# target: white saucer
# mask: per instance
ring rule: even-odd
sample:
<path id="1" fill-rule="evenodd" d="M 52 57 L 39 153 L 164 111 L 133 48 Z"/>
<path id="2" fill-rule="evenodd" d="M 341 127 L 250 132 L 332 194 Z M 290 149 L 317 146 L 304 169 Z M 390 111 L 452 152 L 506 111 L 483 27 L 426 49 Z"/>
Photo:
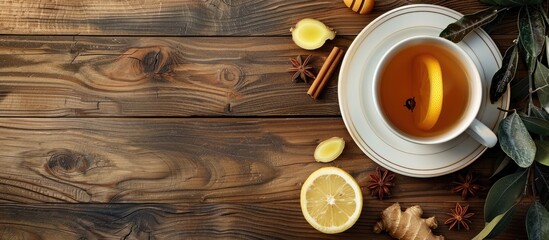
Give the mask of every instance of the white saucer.
<path id="1" fill-rule="evenodd" d="M 466 134 L 461 135 L 457 138 L 446 143 L 433 145 L 423 145 L 410 142 L 397 137 L 381 122 L 373 109 L 372 82 L 375 67 L 385 52 L 394 44 L 409 37 L 423 35 L 437 36 L 447 25 L 459 19 L 462 15 L 456 11 L 436 5 L 416 4 L 397 8 L 382 15 L 373 21 L 360 32 L 347 51 L 341 66 L 338 85 L 340 110 L 346 126 L 353 139 L 366 155 L 381 166 L 399 174 L 415 177 L 431 177 L 443 175 L 462 169 L 474 161 L 487 149 Z M 477 30 L 469 34 L 459 45 L 464 49 L 476 64 L 484 84 L 483 95 L 483 102 L 477 118 L 489 127 L 495 130 L 499 121 L 505 117 L 505 113 L 496 109 L 500 107 L 507 110 L 509 103 L 509 97 L 508 90 L 498 102 L 491 104 L 489 100 L 489 88 L 492 76 L 501 66 L 502 57 L 496 45 L 488 35 L 482 30 Z"/>

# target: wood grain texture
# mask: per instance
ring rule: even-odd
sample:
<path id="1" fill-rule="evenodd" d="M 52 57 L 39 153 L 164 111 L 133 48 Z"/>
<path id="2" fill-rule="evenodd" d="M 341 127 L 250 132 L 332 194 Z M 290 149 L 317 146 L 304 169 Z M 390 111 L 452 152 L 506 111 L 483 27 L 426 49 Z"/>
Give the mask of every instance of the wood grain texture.
<path id="1" fill-rule="evenodd" d="M 392 196 L 382 201 L 374 199 L 365 187 L 377 165 L 365 156 L 353 142 L 341 120 L 337 100 L 337 72 L 319 100 L 314 101 L 306 95 L 308 84 L 290 82 L 289 57 L 311 54 L 316 58 L 314 65 L 318 69 L 333 46 L 348 47 L 359 31 L 381 14 L 400 6 L 419 3 L 442 5 L 466 14 L 486 8 L 478 0 L 380 0 L 371 14 L 359 15 L 346 8 L 341 0 L 263 1 L 199 0 L 112 0 L 90 1 L 55 0 L 35 1 L 0 1 L 0 147 L 0 239 L 272 239 L 390 239 L 386 234 L 374 235 L 371 230 L 381 211 L 395 201 L 406 207 L 419 203 L 424 209 L 424 216 L 437 216 L 440 226 L 435 232 L 451 239 L 469 239 L 480 231 L 484 225 L 482 214 L 486 190 L 466 201 L 475 213 L 471 231 L 450 231 L 442 224 L 448 211 L 462 198 L 450 191 L 459 173 L 428 179 L 418 179 L 397 175 Z M 301 185 L 312 171 L 327 165 L 339 167 L 349 172 L 363 189 L 365 203 L 361 217 L 355 226 L 343 234 L 333 235 L 321 234 L 308 225 L 300 212 L 299 195 Z M 307 51 L 300 49 L 291 41 L 289 28 L 304 17 L 317 18 L 335 29 L 339 36 L 319 50 Z M 343 137 L 348 144 L 342 156 L 330 164 L 315 163 L 312 156 L 314 149 L 321 140 L 335 136 Z M 489 150 L 469 168 L 479 174 L 481 185 L 490 186 L 498 150 Z M 517 37 L 516 20 L 510 17 L 491 34 L 502 52 Z M 524 217 L 531 199 L 525 199 L 506 233 L 496 239 L 525 239 Z"/>
<path id="2" fill-rule="evenodd" d="M 46 1 L 35 1 L 16 0 L 0 2 L 0 34 L 79 35 L 149 35 L 192 36 L 237 35 L 242 36 L 289 35 L 289 28 L 302 18 L 308 17 L 317 18 L 335 29 L 341 35 L 356 35 L 365 26 L 382 13 L 400 6 L 419 3 L 435 4 L 447 7 L 466 14 L 481 10 L 487 7 L 479 1 L 445 0 L 377 0 L 372 13 L 365 15 L 354 13 L 344 5 L 342 1 L 314 0 L 292 1 L 278 0 L 264 1 L 242 0 L 210 0 L 206 1 L 190 0 L 159 0 L 151 1 L 135 0 L 119 1 L 115 0 L 93 1 L 50 0 Z"/>
<path id="3" fill-rule="evenodd" d="M 222 38 L 178 38 L 100 37 L 83 37 L 5 36 L 0 39 L 0 116 L 46 116 L 50 117 L 71 116 L 244 116 L 340 115 L 337 100 L 337 71 L 323 93 L 317 101 L 312 100 L 306 93 L 310 84 L 292 81 L 288 69 L 291 65 L 289 59 L 298 55 L 313 55 L 313 65 L 317 72 L 333 46 L 348 47 L 352 38 L 340 38 L 313 52 L 301 50 L 287 37 L 251 38 L 230 37 Z"/>
<path id="4" fill-rule="evenodd" d="M 143 237 L 150 233 L 160 239 L 175 239 L 183 237 L 204 238 L 208 236 L 256 238 L 282 238 L 311 237 L 325 239 L 368 236 L 379 239 L 368 231 L 378 219 L 380 211 L 392 202 L 400 202 L 405 206 L 419 204 L 424 207 L 426 215 L 436 215 L 442 222 L 447 211 L 462 198 L 450 191 L 458 175 L 453 174 L 431 179 L 418 179 L 397 175 L 392 196 L 383 201 L 374 199 L 365 188 L 371 174 L 377 165 L 365 157 L 351 141 L 340 118 L 299 119 L 243 119 L 236 121 L 229 119 L 68 119 L 0 119 L 0 169 L 0 236 L 21 236 L 32 239 L 49 239 L 60 228 L 62 234 L 53 238 L 63 239 L 83 237 L 93 240 L 102 236 L 109 238 L 131 235 Z M 302 183 L 311 172 L 326 165 L 337 166 L 351 173 L 362 187 L 365 201 L 364 213 L 355 227 L 343 235 L 332 236 L 319 234 L 304 221 L 299 210 L 299 192 Z M 311 155 L 319 141 L 332 136 L 342 136 L 348 143 L 342 157 L 330 164 L 315 163 Z M 481 176 L 480 182 L 487 187 L 490 183 L 488 178 L 493 170 L 491 159 L 496 157 L 496 151 L 489 151 L 471 167 Z M 473 236 L 481 229 L 483 202 L 487 192 L 483 192 L 477 197 L 470 198 L 467 202 L 478 215 L 474 219 L 473 230 L 455 236 Z M 510 227 L 511 234 L 502 239 L 510 239 L 524 233 L 522 225 Z M 527 205 L 516 217 L 517 221 L 523 221 Z M 448 236 L 459 233 L 446 231 L 442 225 L 439 231 Z M 105 203 L 109 204 L 75 205 L 69 203 Z M 60 222 L 55 219 L 67 219 Z"/>
<path id="5" fill-rule="evenodd" d="M 207 204 L 74 204 L 0 204 L 0 239 L 21 240 L 56 239 L 210 239 L 365 239 L 391 239 L 386 233 L 374 234 L 371 227 L 379 220 L 380 211 L 393 203 L 376 201 L 367 201 L 358 222 L 350 229 L 344 233 L 332 235 L 320 233 L 311 227 L 302 216 L 298 202 L 273 204 L 268 203 L 250 204 L 229 203 Z M 472 239 L 482 228 L 484 223 L 480 214 L 472 217 L 471 231 L 450 230 L 442 223 L 447 217 L 445 213 L 456 204 L 452 202 L 428 203 L 421 203 L 425 217 L 435 216 L 440 224 L 433 232 L 444 235 L 448 239 Z M 528 207 L 526 204 L 520 204 L 514 219 L 506 234 L 494 239 L 506 240 L 524 239 L 525 234 L 522 220 Z M 471 203 L 470 209 L 476 211 L 482 210 L 482 203 Z M 418 203 L 404 203 L 402 207 L 408 207 Z"/>
<path id="6" fill-rule="evenodd" d="M 298 201 L 301 184 L 310 173 L 322 166 L 333 165 L 348 170 L 364 187 L 377 165 L 367 158 L 353 142 L 340 118 L 286 119 L 147 119 L 124 118 L 120 119 L 68 118 L 55 119 L 43 118 L 0 118 L 0 201 L 20 203 L 61 202 L 71 203 L 146 202 L 165 203 L 206 203 L 232 201 L 246 203 Z M 436 182 L 404 177 L 399 178 L 393 200 L 405 202 L 441 202 L 458 200 L 459 196 L 450 193 L 452 179 L 456 179 L 455 174 L 439 178 Z M 319 142 L 332 136 L 341 136 L 348 142 L 342 157 L 330 164 L 316 163 L 313 158 L 313 151 Z M 491 160 L 495 156 L 489 154 L 475 168 L 486 177 L 492 172 Z"/>
<path id="7" fill-rule="evenodd" d="M 50 117 L 139 116 L 143 117 L 190 116 L 340 116 L 337 95 L 338 71 L 334 75 L 317 101 L 313 100 L 305 94 L 310 84 L 291 81 L 291 74 L 287 70 L 291 65 L 288 59 L 299 55 L 313 55 L 313 64 L 317 73 L 333 45 L 348 49 L 353 37 L 340 37 L 318 50 L 310 51 L 301 50 L 287 37 L 231 37 L 217 38 L 213 37 L 185 38 L 136 37 L 28 36 L 3 36 L 0 40 L 0 116 L 31 116 Z M 510 45 L 515 37 L 508 35 L 494 35 L 494 39 L 503 52 Z"/>

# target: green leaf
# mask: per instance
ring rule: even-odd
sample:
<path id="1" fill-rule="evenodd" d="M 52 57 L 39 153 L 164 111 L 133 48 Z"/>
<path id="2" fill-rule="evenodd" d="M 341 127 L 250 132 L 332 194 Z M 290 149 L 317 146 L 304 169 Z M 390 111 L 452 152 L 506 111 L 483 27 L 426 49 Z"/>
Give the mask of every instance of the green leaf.
<path id="1" fill-rule="evenodd" d="M 482 231 L 473 238 L 473 240 L 481 240 L 491 236 L 499 234 L 494 231 L 495 228 L 502 225 L 508 225 L 510 221 L 509 220 L 512 216 L 514 212 L 516 206 L 512 206 L 512 207 L 503 213 L 498 215 L 488 222 L 487 223 Z"/>
<path id="2" fill-rule="evenodd" d="M 510 91 L 511 97 L 511 102 L 520 102 L 526 99 L 529 95 L 529 78 L 527 77 L 522 79 L 514 81 L 511 86 L 511 93 Z"/>
<path id="3" fill-rule="evenodd" d="M 492 78 L 491 82 L 490 91 L 490 101 L 493 103 L 497 101 L 505 92 L 509 83 L 515 76 L 519 58 L 517 44 L 515 43 L 506 50 L 502 63 L 502 67 L 496 72 Z"/>
<path id="4" fill-rule="evenodd" d="M 525 6 L 520 9 L 519 14 L 518 20 L 519 34 L 519 41 L 522 45 L 528 54 L 535 59 L 542 52 L 543 46 L 545 39 L 545 26 L 543 16 L 539 9 L 536 7 Z"/>
<path id="5" fill-rule="evenodd" d="M 525 168 L 531 165 L 535 157 L 536 147 L 527 129 L 517 113 L 512 113 L 503 119 L 499 125 L 498 132 L 498 140 L 503 151 L 516 162 L 518 166 Z"/>
<path id="6" fill-rule="evenodd" d="M 549 213 L 543 205 L 537 201 L 535 201 L 528 210 L 526 217 L 526 227 L 528 238 L 530 240 L 544 240 L 549 239 L 549 224 L 547 224 L 549 221 Z"/>
<path id="7" fill-rule="evenodd" d="M 549 69 L 544 65 L 538 62 L 538 65 L 534 73 L 534 83 L 536 87 L 535 91 L 537 94 L 542 107 L 546 110 L 545 111 L 549 112 Z"/>
<path id="8" fill-rule="evenodd" d="M 513 206 L 523 191 L 526 183 L 527 177 L 527 170 L 522 170 L 520 171 L 503 177 L 494 183 L 494 184 L 490 189 L 486 198 L 484 209 L 484 218 L 485 222 L 491 222 L 494 218 Z"/>
<path id="9" fill-rule="evenodd" d="M 494 30 L 502 23 L 506 16 L 508 12 L 509 11 L 500 11 L 497 15 L 496 19 L 482 26 L 482 28 L 485 32 L 489 34 Z M 504 8 L 506 9 L 501 9 L 503 10 L 507 10 L 510 8 Z"/>
<path id="10" fill-rule="evenodd" d="M 545 141 L 537 140 L 533 142 L 535 142 L 537 149 L 535 160 L 536 161 L 544 165 L 549 167 L 549 141 Z"/>
<path id="11" fill-rule="evenodd" d="M 545 20 L 545 24 L 549 24 L 549 17 L 547 17 L 547 13 L 545 11 L 541 11 L 542 14 L 543 12 L 543 17 Z M 540 8 L 542 7 L 541 5 Z M 548 52 L 547 54 L 549 54 Z"/>
<path id="12" fill-rule="evenodd" d="M 453 23 L 448 25 L 440 34 L 440 36 L 456 43 L 460 42 L 466 35 L 472 31 L 477 28 L 493 21 L 497 16 L 500 11 L 506 8 L 496 6 L 468 15 L 464 16 L 457 21 Z"/>
<path id="13" fill-rule="evenodd" d="M 530 104 L 530 106 L 531 116 L 538 117 L 536 118 L 544 119 L 549 121 L 549 113 L 542 108 L 536 106 L 532 104 Z"/>
<path id="14" fill-rule="evenodd" d="M 495 225 L 495 226 L 489 234 L 487 238 L 489 238 L 490 239 L 495 237 L 506 230 L 507 230 L 507 228 L 510 224 L 516 209 L 516 204 L 509 209 L 509 212 L 505 212 L 505 214 L 498 224 Z"/>
<path id="15" fill-rule="evenodd" d="M 519 54 L 523 59 L 528 71 L 528 74 L 526 78 L 528 79 L 532 76 L 534 71 L 536 67 L 537 62 L 537 58 L 532 56 L 525 48 L 522 44 L 519 44 Z"/>
<path id="16" fill-rule="evenodd" d="M 545 166 L 541 164 L 534 164 L 534 185 L 537 193 L 539 193 L 539 198 L 542 203 L 545 203 L 549 202 L 549 167 Z"/>
<path id="17" fill-rule="evenodd" d="M 543 0 L 481 0 L 481 2 L 488 4 L 500 6 L 506 6 L 511 7 L 528 5 L 537 4 L 539 4 L 543 2 Z"/>
<path id="18" fill-rule="evenodd" d="M 521 119 L 525 125 L 528 131 L 543 136 L 548 136 L 549 134 L 549 121 L 535 117 L 521 116 Z"/>
<path id="19" fill-rule="evenodd" d="M 490 177 L 491 178 L 493 178 L 495 176 L 508 166 L 511 161 L 511 160 L 509 156 L 505 156 L 501 162 L 499 164 L 497 168 L 494 172 Z"/>

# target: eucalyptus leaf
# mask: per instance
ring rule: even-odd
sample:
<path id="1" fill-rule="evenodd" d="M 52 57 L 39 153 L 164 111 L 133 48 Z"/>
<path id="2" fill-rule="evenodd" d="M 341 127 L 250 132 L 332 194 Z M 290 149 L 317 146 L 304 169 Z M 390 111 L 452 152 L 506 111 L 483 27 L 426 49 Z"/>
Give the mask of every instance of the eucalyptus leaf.
<path id="1" fill-rule="evenodd" d="M 527 52 L 531 57 L 536 58 L 542 51 L 545 40 L 545 26 L 543 16 L 539 9 L 537 7 L 525 6 L 520 9 L 518 18 L 519 36 L 519 41 Z"/>
<path id="2" fill-rule="evenodd" d="M 544 65 L 538 62 L 538 65 L 534 73 L 534 82 L 536 89 L 535 93 L 536 92 L 543 109 L 545 109 L 545 111 L 549 112 L 549 69 Z"/>
<path id="3" fill-rule="evenodd" d="M 440 34 L 440 36 L 456 43 L 462 41 L 465 36 L 472 31 L 477 28 L 482 26 L 495 20 L 501 10 L 506 8 L 495 6 L 469 15 L 464 16 L 457 21 L 448 25 Z"/>
<path id="4" fill-rule="evenodd" d="M 539 107 L 532 104 L 530 106 L 531 117 L 532 116 L 539 118 L 544 119 L 549 121 L 549 113 L 542 108 Z"/>
<path id="5" fill-rule="evenodd" d="M 511 84 L 511 92 L 510 90 L 511 98 L 511 102 L 520 102 L 526 99 L 529 95 L 530 94 L 529 89 L 529 78 L 527 77 L 522 79 L 515 81 Z"/>
<path id="6" fill-rule="evenodd" d="M 539 4 L 543 2 L 543 0 L 481 0 L 481 2 L 488 4 L 500 6 L 505 6 L 512 7 L 528 5 Z"/>
<path id="7" fill-rule="evenodd" d="M 505 92 L 509 83 L 515 76 L 519 58 L 517 45 L 518 44 L 514 43 L 507 49 L 504 55 L 502 62 L 502 67 L 496 72 L 492 78 L 491 82 L 490 91 L 490 102 L 495 103 Z"/>
<path id="8" fill-rule="evenodd" d="M 489 34 L 494 30 L 502 23 L 506 16 L 508 12 L 507 10 L 510 8 L 506 8 L 501 10 L 497 15 L 496 19 L 482 26 L 482 28 L 485 32 Z"/>
<path id="9" fill-rule="evenodd" d="M 494 218 L 513 206 L 523 191 L 526 183 L 527 177 L 527 170 L 521 170 L 521 171 L 505 176 L 498 180 L 494 184 L 490 189 L 486 198 L 484 208 L 484 218 L 485 222 L 491 222 Z"/>
<path id="10" fill-rule="evenodd" d="M 523 44 L 519 44 L 519 54 L 523 59 L 528 71 L 528 75 L 527 80 L 528 78 L 530 82 L 530 77 L 532 76 L 534 71 L 536 67 L 537 62 L 537 58 L 532 56 L 525 48 Z"/>
<path id="11" fill-rule="evenodd" d="M 545 166 L 541 164 L 534 164 L 534 185 L 536 190 L 539 194 L 539 198 L 542 203 L 547 203 L 549 199 L 549 167 Z"/>
<path id="12" fill-rule="evenodd" d="M 547 17 L 547 13 L 545 11 L 541 11 L 542 14 L 543 12 L 543 17 L 545 20 L 545 24 L 548 24 L 549 26 L 549 17 Z"/>
<path id="13" fill-rule="evenodd" d="M 528 131 L 542 136 L 548 136 L 549 134 L 549 121 L 539 118 L 535 117 L 521 116 L 521 119 L 525 125 Z"/>
<path id="14" fill-rule="evenodd" d="M 496 237 L 496 236 L 505 231 L 510 224 L 516 209 L 516 204 L 509 209 L 509 212 L 505 212 L 505 214 L 498 224 L 497 223 L 487 237 L 489 239 Z"/>
<path id="15" fill-rule="evenodd" d="M 498 140 L 503 151 L 517 163 L 517 165 L 523 168 L 529 167 L 532 163 L 534 159 L 536 151 L 536 147 L 525 125 L 517 113 L 511 113 L 500 122 L 498 130 Z"/>
<path id="16" fill-rule="evenodd" d="M 495 176 L 508 166 L 511 162 L 511 160 L 509 156 L 505 156 L 501 162 L 500 162 L 498 166 L 494 172 L 490 177 L 491 178 Z"/>
<path id="17" fill-rule="evenodd" d="M 549 141 L 545 141 L 537 140 L 535 142 L 537 149 L 535 160 L 536 161 L 544 165 L 549 167 Z"/>
<path id="18" fill-rule="evenodd" d="M 546 36 L 545 39 L 546 52 L 547 58 L 546 58 L 549 63 L 549 36 Z M 544 15 L 546 20 L 546 24 L 548 24 L 549 26 L 549 20 L 546 15 L 544 11 Z"/>
<path id="19" fill-rule="evenodd" d="M 503 213 L 500 214 L 496 216 L 490 221 L 486 224 L 483 230 L 472 239 L 475 240 L 481 240 L 491 236 L 499 234 L 494 231 L 494 229 L 500 225 L 508 225 L 510 221 L 506 220 L 511 218 L 514 213 L 515 207 L 516 206 L 512 206 L 512 207 Z"/>
<path id="20" fill-rule="evenodd" d="M 549 221 L 549 213 L 543 205 L 536 200 L 530 207 L 527 212 L 526 219 L 526 229 L 529 240 L 544 240 L 549 239 L 549 224 L 547 224 Z"/>

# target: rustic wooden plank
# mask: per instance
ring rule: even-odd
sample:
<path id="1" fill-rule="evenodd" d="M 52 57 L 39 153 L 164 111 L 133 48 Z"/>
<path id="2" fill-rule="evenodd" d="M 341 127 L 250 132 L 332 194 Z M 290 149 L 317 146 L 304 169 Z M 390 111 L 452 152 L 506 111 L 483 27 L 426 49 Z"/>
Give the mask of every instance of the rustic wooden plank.
<path id="1" fill-rule="evenodd" d="M 287 72 L 290 57 L 310 54 L 314 56 L 313 66 L 318 70 L 333 46 L 348 47 L 352 41 L 353 37 L 342 37 L 328 43 L 319 50 L 311 51 L 300 50 L 288 37 L 208 37 L 162 38 L 158 37 L 144 38 L 139 37 L 3 36 L 0 40 L 0 116 L 31 116 L 50 117 L 73 116 L 157 116 L 304 116 L 335 116 L 340 114 L 337 102 L 337 71 L 323 93 L 316 102 L 306 95 L 309 84 L 291 81 L 291 73 Z M 515 37 L 510 35 L 494 35 L 494 39 L 503 52 L 510 45 Z"/>
<path id="2" fill-rule="evenodd" d="M 313 64 L 317 72 L 333 46 L 348 47 L 352 38 L 339 38 L 328 43 L 322 48 L 313 52 L 300 49 L 287 37 L 242 38 L 238 37 L 176 38 L 105 37 L 33 36 L 3 36 L 0 40 L 0 116 L 157 116 L 245 116 L 340 115 L 337 100 L 337 71 L 318 101 L 313 101 L 306 93 L 310 84 L 291 81 L 292 74 L 286 70 L 291 66 L 289 58 L 299 55 L 313 54 Z"/>
<path id="3" fill-rule="evenodd" d="M 367 158 L 350 138 L 341 119 L 337 118 L 285 119 L 169 119 L 147 118 L 143 119 L 125 118 L 116 119 L 106 118 L 62 118 L 58 119 L 42 118 L 1 118 L 0 126 L 0 202 L 32 203 L 55 202 L 105 203 L 109 202 L 204 203 L 231 201 L 247 203 L 293 201 L 299 198 L 300 186 L 311 172 L 323 166 L 331 165 L 340 167 L 351 173 L 361 186 L 365 186 L 377 165 Z M 393 201 L 412 202 L 442 202 L 460 200 L 459 196 L 451 193 L 452 181 L 458 178 L 450 174 L 433 180 L 408 178 L 400 175 L 397 179 Z M 329 164 L 316 163 L 312 156 L 316 145 L 322 140 L 334 136 L 343 137 L 348 143 L 344 152 L 339 159 Z M 488 179 L 493 169 L 491 161 L 496 156 L 490 150 L 474 168 L 482 175 L 482 184 L 489 185 Z M 481 197 L 471 201 L 482 201 Z"/>
<path id="4" fill-rule="evenodd" d="M 92 1 L 51 0 L 47 1 L 36 1 L 15 0 L 13 1 L 0 1 L 0 33 L 4 34 L 77 35 L 155 35 L 188 36 L 240 35 L 240 36 L 289 35 L 289 28 L 302 18 L 310 17 L 319 19 L 335 29 L 341 35 L 355 35 L 365 26 L 382 13 L 400 6 L 411 4 L 408 0 L 387 0 L 377 1 L 374 10 L 371 14 L 363 15 L 356 14 L 346 7 L 342 1 L 313 0 L 293 1 L 278 0 L 264 1 L 243 0 L 237 1 L 214 0 L 210 1 L 184 0 L 160 0 L 150 1 L 134 0 L 120 1 L 114 0 Z M 488 7 L 479 1 L 447 0 L 449 1 L 419 0 L 412 3 L 424 3 L 441 5 L 468 14 Z"/>
<path id="5" fill-rule="evenodd" d="M 272 204 L 267 203 L 257 204 L 241 204 L 227 203 L 205 204 L 41 204 L 0 204 L 0 239 L 21 240 L 48 239 L 209 239 L 216 238 L 241 239 L 391 239 L 386 233 L 374 234 L 371 229 L 379 219 L 380 211 L 392 203 L 368 200 L 357 223 L 346 232 L 334 235 L 323 234 L 310 227 L 301 214 L 299 202 Z M 442 223 L 446 218 L 445 211 L 453 207 L 455 203 L 445 202 L 443 203 L 420 203 L 424 210 L 424 216 L 435 216 L 440 224 L 433 232 L 444 235 L 448 239 L 471 239 L 483 228 L 482 212 L 472 217 L 471 231 L 451 231 Z M 518 212 L 506 234 L 496 239 L 521 239 L 525 236 L 524 217 L 528 205 L 522 203 L 518 208 Z M 483 204 L 473 203 L 469 208 L 480 212 Z M 402 207 L 408 207 L 415 203 L 405 203 Z"/>
<path id="6" fill-rule="evenodd" d="M 419 179 L 397 176 L 392 196 L 383 201 L 376 200 L 364 189 L 365 209 L 356 227 L 342 235 L 323 235 L 310 228 L 303 219 L 299 210 L 299 192 L 302 183 L 311 172 L 323 166 L 331 165 L 340 167 L 351 173 L 363 188 L 377 165 L 365 157 L 351 140 L 340 118 L 286 119 L 194 119 L 78 118 L 2 118 L 0 122 L 0 203 L 0 236 L 21 236 L 28 239 L 67 239 L 83 237 L 93 239 L 103 236 L 107 238 L 120 238 L 127 235 L 144 238 L 150 234 L 160 239 L 175 239 L 185 237 L 206 238 L 212 234 L 222 237 L 233 238 L 238 236 L 263 239 L 273 237 L 292 239 L 303 237 L 326 239 L 369 237 L 384 239 L 369 232 L 381 210 L 392 202 L 400 202 L 405 206 L 420 204 L 424 207 L 426 215 L 436 215 L 442 222 L 447 211 L 462 198 L 450 191 L 455 174 L 431 179 Z M 343 136 L 348 143 L 343 155 L 331 164 L 315 163 L 311 155 L 318 142 L 331 136 Z M 482 192 L 479 197 L 470 198 L 467 202 L 479 215 L 473 219 L 475 227 L 469 232 L 450 232 L 441 227 L 439 232 L 448 236 L 470 237 L 480 230 L 482 223 L 481 213 L 486 192 Z M 487 187 L 490 183 L 488 178 L 493 169 L 491 161 L 496 156 L 494 151 L 488 151 L 472 168 L 481 175 L 481 183 Z M 523 225 L 514 224 L 507 237 L 521 236 L 524 232 Z M 153 203 L 159 203 L 154 205 L 116 204 L 111 203 Z M 526 207 L 517 216 L 517 221 L 523 221 Z M 66 204 L 62 203 L 109 203 L 105 204 Z"/>

